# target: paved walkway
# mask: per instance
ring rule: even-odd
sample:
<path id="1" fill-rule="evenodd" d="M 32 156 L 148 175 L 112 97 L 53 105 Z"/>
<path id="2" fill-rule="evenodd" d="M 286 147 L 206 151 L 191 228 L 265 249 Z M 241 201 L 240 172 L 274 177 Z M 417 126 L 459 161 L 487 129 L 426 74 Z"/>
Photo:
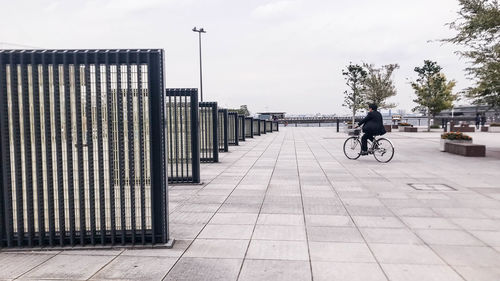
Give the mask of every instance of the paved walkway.
<path id="1" fill-rule="evenodd" d="M 371 155 L 352 162 L 344 157 L 341 147 L 346 135 L 335 133 L 332 128 L 281 128 L 280 132 L 267 135 L 250 140 L 222 155 L 221 163 L 202 165 L 203 185 L 170 186 L 171 236 L 177 240 L 174 249 L 78 251 L 0 254 L 0 279 L 15 279 L 170 280 L 363 280 L 441 281 L 454 280 L 500 280 L 500 147 L 499 134 L 475 133 L 475 142 L 488 144 L 487 158 L 465 158 L 438 151 L 439 133 L 394 133 L 386 135 L 395 143 L 396 155 L 392 162 L 380 165 Z M 416 190 L 407 184 L 414 184 L 423 190 Z"/>

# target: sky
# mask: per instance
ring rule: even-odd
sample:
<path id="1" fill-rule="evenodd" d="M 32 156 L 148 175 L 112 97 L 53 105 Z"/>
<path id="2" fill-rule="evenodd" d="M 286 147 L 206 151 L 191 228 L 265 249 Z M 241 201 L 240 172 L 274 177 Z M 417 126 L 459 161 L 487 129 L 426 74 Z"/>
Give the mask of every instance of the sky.
<path id="1" fill-rule="evenodd" d="M 349 63 L 372 63 L 378 66 L 397 62 L 401 66 L 393 75 L 398 94 L 390 100 L 409 113 L 414 106 L 414 94 L 408 82 L 417 78 L 413 69 L 427 59 L 437 61 L 443 68 L 443 73 L 450 79 L 456 80 L 457 84 L 454 90 L 458 92 L 471 84 L 464 71 L 468 61 L 455 54 L 458 47 L 437 41 L 455 34 L 445 24 L 457 19 L 458 0 L 353 0 L 349 1 L 329 0 L 94 0 L 0 0 L 2 15 L 0 19 L 0 48 L 16 48 L 27 46 L 48 49 L 110 49 L 163 48 L 166 55 L 166 85 L 170 88 L 199 88 L 198 34 L 191 31 L 193 27 L 202 27 L 208 32 L 202 36 L 203 68 L 203 92 L 205 101 L 217 101 L 221 107 L 236 108 L 245 103 L 252 113 L 261 111 L 283 111 L 289 114 L 329 114 L 346 115 L 350 111 L 342 105 L 346 88 L 342 71 Z"/>

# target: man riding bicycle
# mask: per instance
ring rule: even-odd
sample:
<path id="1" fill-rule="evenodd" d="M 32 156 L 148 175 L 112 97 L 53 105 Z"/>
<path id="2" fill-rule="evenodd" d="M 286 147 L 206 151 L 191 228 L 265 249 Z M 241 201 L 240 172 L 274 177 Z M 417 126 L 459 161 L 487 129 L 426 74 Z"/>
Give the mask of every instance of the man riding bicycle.
<path id="1" fill-rule="evenodd" d="M 367 141 L 368 139 L 373 142 L 375 136 L 380 135 L 384 135 L 386 132 L 385 128 L 384 128 L 382 115 L 377 111 L 377 104 L 369 104 L 369 111 L 367 115 L 364 119 L 359 122 L 357 127 L 364 125 L 362 129 L 364 134 L 361 139 L 361 151 L 360 155 L 368 155 L 368 150 Z"/>

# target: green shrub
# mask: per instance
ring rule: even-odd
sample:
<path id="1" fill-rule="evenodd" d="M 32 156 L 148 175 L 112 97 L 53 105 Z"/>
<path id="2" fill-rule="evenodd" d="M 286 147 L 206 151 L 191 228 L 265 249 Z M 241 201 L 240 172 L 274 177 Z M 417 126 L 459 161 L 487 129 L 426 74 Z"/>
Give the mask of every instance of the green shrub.
<path id="1" fill-rule="evenodd" d="M 500 127 L 500 123 L 492 123 L 491 122 L 490 127 Z"/>
<path id="2" fill-rule="evenodd" d="M 404 126 L 402 127 L 407 126 L 413 126 L 411 124 L 407 123 L 399 123 L 398 126 Z"/>
<path id="3" fill-rule="evenodd" d="M 433 125 L 431 125 L 430 128 L 433 129 L 438 129 L 441 127 L 439 125 L 435 124 Z"/>

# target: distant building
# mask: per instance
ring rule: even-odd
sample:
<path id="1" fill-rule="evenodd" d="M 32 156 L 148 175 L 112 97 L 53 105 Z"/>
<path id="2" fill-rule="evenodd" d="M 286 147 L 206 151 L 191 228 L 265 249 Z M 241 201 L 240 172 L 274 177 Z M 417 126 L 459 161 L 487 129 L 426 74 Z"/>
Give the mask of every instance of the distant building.
<path id="1" fill-rule="evenodd" d="M 285 117 L 286 112 L 258 112 L 258 119 L 265 120 L 269 120 L 284 119 Z"/>

